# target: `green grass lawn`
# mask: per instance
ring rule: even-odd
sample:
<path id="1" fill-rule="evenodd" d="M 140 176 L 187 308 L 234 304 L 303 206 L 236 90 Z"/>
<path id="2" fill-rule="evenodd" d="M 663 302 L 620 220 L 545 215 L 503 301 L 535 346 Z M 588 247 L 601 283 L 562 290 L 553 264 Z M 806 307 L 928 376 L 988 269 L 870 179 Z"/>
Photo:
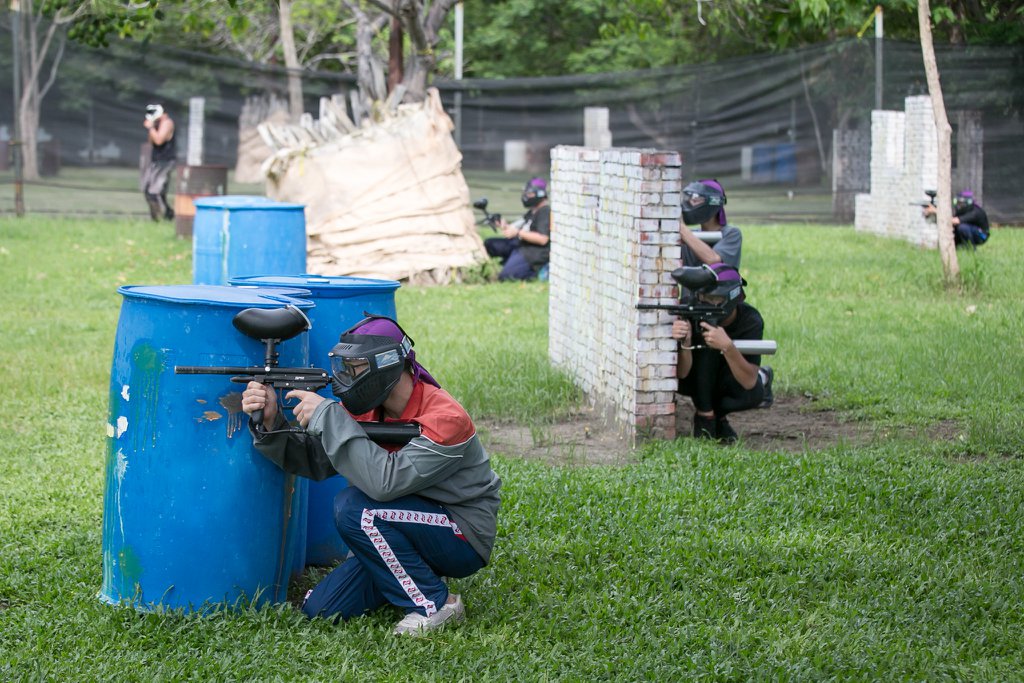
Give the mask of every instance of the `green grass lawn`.
<path id="1" fill-rule="evenodd" d="M 1024 464 L 1024 298 L 1024 232 L 999 230 L 982 250 L 960 254 L 966 285 L 959 294 L 943 291 L 937 253 L 836 228 L 768 224 L 745 230 L 744 269 L 750 299 L 765 315 L 769 336 L 779 341 L 776 392 L 814 396 L 813 406 L 841 411 L 848 419 L 922 427 L 862 448 L 844 445 L 798 454 L 715 447 L 688 439 L 647 443 L 626 467 L 553 467 L 505 452 L 492 455 L 504 485 L 497 546 L 490 567 L 453 585 L 468 604 L 465 625 L 418 640 L 395 640 L 389 632 L 399 615 L 386 610 L 338 627 L 305 619 L 290 605 L 218 612 L 205 618 L 110 607 L 98 601 L 109 371 L 122 284 L 173 284 L 191 281 L 191 250 L 170 225 L 136 221 L 0 218 L 0 283 L 5 284 L 0 358 L 7 379 L 0 420 L 0 680 L 674 681 L 679 680 L 1024 680 Z M 418 357 L 475 416 L 539 423 L 563 418 L 581 399 L 569 382 L 547 364 L 546 283 L 400 288 L 395 296 L 401 322 L 416 339 Z M 929 439 L 930 427 L 953 424 L 949 441 Z"/>

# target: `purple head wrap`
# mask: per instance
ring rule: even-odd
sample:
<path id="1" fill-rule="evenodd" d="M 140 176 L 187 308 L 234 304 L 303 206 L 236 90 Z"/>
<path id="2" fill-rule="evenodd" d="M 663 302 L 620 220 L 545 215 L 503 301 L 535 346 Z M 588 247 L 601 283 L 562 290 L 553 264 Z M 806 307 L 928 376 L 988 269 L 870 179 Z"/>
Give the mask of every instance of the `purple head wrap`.
<path id="1" fill-rule="evenodd" d="M 698 182 L 716 190 L 722 194 L 724 200 L 725 194 L 723 187 L 714 179 L 703 179 L 698 181 Z M 719 210 L 717 215 L 718 221 L 723 227 L 727 224 L 726 214 L 724 208 L 724 202 L 723 200 L 723 205 Z"/>
<path id="2" fill-rule="evenodd" d="M 406 335 L 398 325 L 390 319 L 382 317 L 374 317 L 347 332 L 348 334 L 385 336 L 400 344 Z M 415 382 L 423 381 L 436 387 L 440 388 L 439 384 L 422 365 L 415 360 L 415 351 L 410 348 L 407 359 Z M 410 338 L 410 346 L 412 341 Z"/>
<path id="3" fill-rule="evenodd" d="M 730 281 L 739 281 L 745 284 L 745 282 L 735 267 L 720 262 L 710 265 L 709 268 L 715 273 L 716 277 L 719 282 Z"/>

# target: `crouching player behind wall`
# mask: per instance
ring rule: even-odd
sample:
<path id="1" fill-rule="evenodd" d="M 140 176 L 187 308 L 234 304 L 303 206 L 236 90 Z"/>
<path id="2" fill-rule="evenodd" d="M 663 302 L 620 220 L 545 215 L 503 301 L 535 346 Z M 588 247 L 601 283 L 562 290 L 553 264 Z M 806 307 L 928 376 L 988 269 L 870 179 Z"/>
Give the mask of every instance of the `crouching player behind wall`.
<path id="1" fill-rule="evenodd" d="M 320 481 L 340 472 L 350 484 L 335 497 L 334 523 L 352 554 L 307 594 L 302 610 L 308 616 L 347 620 L 391 603 L 407 612 L 393 632 L 416 635 L 465 618 L 461 596 L 450 593 L 443 577 L 465 578 L 487 564 L 495 541 L 500 484 L 468 414 L 416 360 L 411 340 L 394 321 L 383 317 L 369 317 L 344 333 L 330 353 L 333 390 L 341 404 L 309 391 L 292 390 L 284 398 L 299 401 L 292 411 L 304 431 L 291 428 L 279 409 L 274 390 L 252 381 L 243 392 L 242 408 L 248 415 L 263 410 L 262 423 L 249 422 L 257 450 L 285 471 Z M 401 447 L 383 447 L 367 438 L 358 421 L 414 422 L 422 433 Z"/>
<path id="2" fill-rule="evenodd" d="M 690 397 L 694 406 L 694 420 L 693 435 L 698 438 L 710 439 L 733 444 L 739 437 L 727 420 L 727 414 L 757 408 L 767 408 L 774 402 L 771 388 L 773 373 L 770 367 L 760 367 L 760 355 L 741 355 L 733 340 L 763 340 L 764 321 L 757 309 L 746 303 L 743 288 L 746 283 L 735 268 L 721 263 L 710 266 L 716 276 L 716 283 L 695 293 L 698 302 L 721 307 L 723 317 L 715 322 L 701 321 L 696 331 L 690 320 L 680 319 L 673 322 L 672 337 L 680 342 L 677 371 L 680 393 Z"/>

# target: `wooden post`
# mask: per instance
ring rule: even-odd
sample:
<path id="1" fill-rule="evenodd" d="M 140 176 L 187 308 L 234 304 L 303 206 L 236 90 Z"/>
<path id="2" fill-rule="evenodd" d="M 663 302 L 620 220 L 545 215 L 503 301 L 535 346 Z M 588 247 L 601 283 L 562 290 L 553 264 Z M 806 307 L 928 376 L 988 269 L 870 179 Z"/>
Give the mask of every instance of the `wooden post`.
<path id="1" fill-rule="evenodd" d="M 388 93 L 393 92 L 397 85 L 401 83 L 404 75 L 403 60 L 403 54 L 404 32 L 400 20 L 396 17 L 392 17 L 390 25 L 389 42 L 389 54 L 387 84 Z"/>

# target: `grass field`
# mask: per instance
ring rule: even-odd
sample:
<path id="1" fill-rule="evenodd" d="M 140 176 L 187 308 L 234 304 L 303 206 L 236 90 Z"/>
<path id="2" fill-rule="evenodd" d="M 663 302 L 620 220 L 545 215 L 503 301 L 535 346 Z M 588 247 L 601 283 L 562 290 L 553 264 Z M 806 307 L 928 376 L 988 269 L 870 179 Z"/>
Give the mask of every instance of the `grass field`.
<path id="1" fill-rule="evenodd" d="M 490 567 L 454 584 L 470 612 L 466 624 L 421 640 L 397 640 L 389 632 L 398 615 L 386 610 L 338 627 L 304 619 L 290 604 L 196 617 L 109 607 L 98 600 L 109 372 L 122 285 L 190 282 L 190 245 L 174 237 L 172 226 L 130 220 L 80 221 L 0 218 L 0 282 L 7 288 L 0 318 L 6 387 L 0 419 L 0 680 L 624 681 L 727 680 L 1024 680 L 1024 382 L 1023 232 L 1000 229 L 978 253 L 961 253 L 965 291 L 943 291 L 937 253 L 834 228 L 767 224 L 745 230 L 744 266 L 750 299 L 766 317 L 769 335 L 779 341 L 776 392 L 813 396 L 813 405 L 884 426 L 920 426 L 860 447 L 844 445 L 798 454 L 715 447 L 685 439 L 647 443 L 626 467 L 555 467 L 494 452 L 494 467 L 505 482 L 497 545 Z M 562 419 L 581 399 L 568 381 L 547 364 L 546 283 L 399 288 L 397 310 L 427 368 L 477 417 L 536 423 Z M 945 441 L 927 436 L 941 423 Z"/>

